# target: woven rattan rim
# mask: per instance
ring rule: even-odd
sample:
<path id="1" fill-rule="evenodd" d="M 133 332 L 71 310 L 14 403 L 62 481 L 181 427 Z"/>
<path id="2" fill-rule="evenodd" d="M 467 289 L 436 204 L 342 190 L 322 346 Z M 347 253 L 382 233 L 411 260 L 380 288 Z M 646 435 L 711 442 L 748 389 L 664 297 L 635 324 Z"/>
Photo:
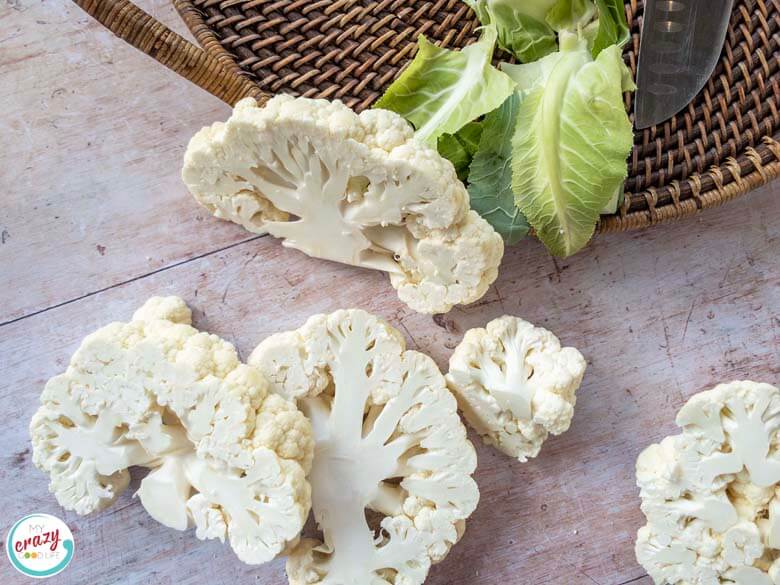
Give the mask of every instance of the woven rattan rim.
<path id="1" fill-rule="evenodd" d="M 423 33 L 443 46 L 460 47 L 473 41 L 478 24 L 463 0 L 172 0 L 175 6 L 205 52 L 192 45 L 125 0 L 73 0 L 119 36 L 231 105 L 248 94 L 262 100 L 279 91 L 312 97 L 339 98 L 358 110 L 369 107 L 415 53 L 417 36 Z M 609 232 L 637 229 L 687 216 L 741 196 L 779 175 L 780 166 L 780 0 L 736 0 L 722 57 L 709 82 L 687 109 L 663 124 L 636 133 L 626 186 L 626 199 L 618 213 L 601 218 L 598 231 Z M 633 35 L 623 54 L 626 62 L 635 74 L 643 9 L 642 0 L 626 0 L 626 11 Z M 631 96 L 626 96 L 626 110 L 632 111 Z"/>

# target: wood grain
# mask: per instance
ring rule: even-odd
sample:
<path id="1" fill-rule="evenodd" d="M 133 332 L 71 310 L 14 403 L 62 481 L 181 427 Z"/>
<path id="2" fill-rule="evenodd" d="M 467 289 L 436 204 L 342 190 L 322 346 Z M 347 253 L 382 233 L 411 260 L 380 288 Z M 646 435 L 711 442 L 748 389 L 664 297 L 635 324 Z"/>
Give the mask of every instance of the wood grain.
<path id="1" fill-rule="evenodd" d="M 187 140 L 202 126 L 229 113 L 227 106 L 164 69 L 146 56 L 123 44 L 69 1 L 3 0 L 0 4 L 0 102 L 4 107 L 0 123 L 0 190 L 4 199 L 0 213 L 0 257 L 5 282 L 0 292 L 0 323 L 22 316 L 247 238 L 247 233 L 233 225 L 203 221 L 210 215 L 190 202 L 178 174 Z M 155 15 L 184 28 L 169 2 L 159 0 L 149 7 Z"/>
<path id="2" fill-rule="evenodd" d="M 688 221 L 638 233 L 602 237 L 573 259 L 555 261 L 533 240 L 507 252 L 499 279 L 480 303 L 434 318 L 413 313 L 399 302 L 384 275 L 310 259 L 267 238 L 251 238 L 239 228 L 208 218 L 187 196 L 177 177 L 181 152 L 190 134 L 201 124 L 226 116 L 225 108 L 102 32 L 66 2 L 14 0 L 0 5 L 0 72 L 0 100 L 8 105 L 0 123 L 0 187 L 2 191 L 0 262 L 0 372 L 0 526 L 2 533 L 21 515 L 38 510 L 62 516 L 74 530 L 77 553 L 70 568 L 50 582 L 60 585 L 285 584 L 281 560 L 257 569 L 240 564 L 227 547 L 156 525 L 128 492 L 108 511 L 84 519 L 62 511 L 48 492 L 46 478 L 32 467 L 26 428 L 45 380 L 62 370 L 84 335 L 113 320 L 125 320 L 151 294 L 179 294 L 194 307 L 197 325 L 233 341 L 244 356 L 266 335 L 299 326 L 310 314 L 353 306 L 379 313 L 404 333 L 411 347 L 430 353 L 442 367 L 465 330 L 502 314 L 516 314 L 551 329 L 590 361 L 571 431 L 546 443 L 539 459 L 521 465 L 479 444 L 481 505 L 470 521 L 464 539 L 428 579 L 429 585 L 651 585 L 633 557 L 633 536 L 642 522 L 632 468 L 637 455 L 646 445 L 674 431 L 673 416 L 688 397 L 721 381 L 744 378 L 780 383 L 780 185 L 769 186 L 746 198 Z M 30 584 L 0 558 L 0 584 Z M 169 23 L 176 21 L 166 0 L 141 3 Z"/>
<path id="3" fill-rule="evenodd" d="M 464 331 L 502 313 L 516 314 L 548 327 L 584 352 L 590 363 L 571 431 L 547 443 L 539 459 L 521 465 L 480 444 L 478 476 L 483 499 L 463 539 L 445 563 L 435 568 L 428 582 L 437 585 L 520 583 L 561 585 L 578 582 L 616 585 L 643 576 L 632 555 L 632 539 L 641 521 L 633 478 L 633 462 L 642 447 L 674 431 L 673 416 L 688 396 L 723 380 L 746 377 L 776 382 L 780 371 L 780 275 L 777 269 L 780 205 L 776 190 L 766 189 L 746 200 L 701 216 L 699 220 L 662 227 L 652 232 L 604 238 L 571 260 L 553 262 L 538 244 L 530 242 L 507 253 L 499 280 L 482 302 L 435 319 L 411 312 L 399 303 L 383 275 L 310 259 L 266 237 L 192 261 L 0 328 L 0 359 L 4 365 L 0 394 L 4 407 L 0 421 L 2 502 L 0 526 L 33 509 L 59 513 L 75 528 L 79 554 L 60 583 L 199 583 L 198 564 L 207 560 L 224 582 L 284 583 L 281 562 L 257 569 L 240 565 L 228 549 L 156 526 L 127 493 L 109 512 L 83 519 L 61 512 L 46 491 L 46 478 L 31 467 L 25 428 L 45 379 L 61 370 L 84 335 L 111 320 L 128 318 L 134 309 L 152 294 L 180 294 L 196 308 L 197 325 L 233 340 L 245 357 L 264 336 L 300 325 L 311 313 L 358 305 L 386 317 L 407 336 L 410 346 L 432 354 L 442 366 Z"/>

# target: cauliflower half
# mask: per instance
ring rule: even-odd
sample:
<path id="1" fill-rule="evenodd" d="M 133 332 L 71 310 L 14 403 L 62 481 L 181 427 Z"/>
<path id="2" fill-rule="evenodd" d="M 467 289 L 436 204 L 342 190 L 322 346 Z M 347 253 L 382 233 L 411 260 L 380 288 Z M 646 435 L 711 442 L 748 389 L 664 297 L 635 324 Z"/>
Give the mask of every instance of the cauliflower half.
<path id="1" fill-rule="evenodd" d="M 363 311 L 352 309 L 311 317 L 301 329 L 269 337 L 256 348 L 248 361 L 266 374 L 275 392 L 296 401 L 312 422 L 316 444 L 310 479 L 313 511 L 325 541 L 304 540 L 292 552 L 286 568 L 291 585 L 413 585 L 423 583 L 432 562 L 441 561 L 464 531 L 464 522 L 478 504 L 479 491 L 471 476 L 476 468 L 476 453 L 458 416 L 456 403 L 433 359 L 414 351 L 406 351 L 402 336 L 383 321 Z"/>
<path id="2" fill-rule="evenodd" d="M 549 331 L 512 316 L 504 316 L 488 323 L 486 327 L 468 330 L 450 358 L 447 384 L 457 397 L 460 408 L 469 424 L 490 444 L 509 455 L 523 461 L 538 454 L 549 433 L 558 435 L 569 429 L 576 400 L 575 392 L 580 386 L 587 364 L 578 350 L 568 347 L 562 348 L 558 338 Z"/>
<path id="3" fill-rule="evenodd" d="M 128 323 L 112 323 L 85 338 L 65 372 L 49 380 L 42 393 L 41 406 L 30 423 L 34 465 L 51 475 L 50 489 L 64 508 L 85 514 L 108 507 L 129 484 L 128 466 L 145 466 L 152 470 L 142 481 L 137 495 L 151 516 L 166 525 L 183 531 L 194 524 L 198 538 L 227 538 L 240 559 L 251 564 L 269 561 L 298 537 L 310 509 L 310 489 L 305 478 L 313 455 L 313 441 L 310 424 L 293 404 L 269 392 L 268 383 L 258 370 L 240 362 L 232 344 L 190 326 L 191 314 L 181 298 L 151 298 Z"/>
<path id="4" fill-rule="evenodd" d="M 250 98 L 240 101 L 228 121 L 204 128 L 189 142 L 181 176 L 196 199 L 218 217 L 238 223 L 254 233 L 269 233 L 284 240 L 284 244 L 312 256 L 387 272 L 402 301 L 422 313 L 447 312 L 453 305 L 475 302 L 495 279 L 503 251 L 502 239 L 485 220 L 469 209 L 469 198 L 451 163 L 414 139 L 412 127 L 397 114 L 384 110 L 367 110 L 358 115 L 340 102 L 278 95 L 261 108 Z"/>
<path id="5" fill-rule="evenodd" d="M 770 385 L 745 380 L 721 385 L 692 397 L 677 415 L 677 424 L 683 429 L 681 434 L 668 437 L 644 450 L 637 460 L 637 482 L 641 491 L 642 509 L 648 523 L 638 531 L 636 555 L 655 583 L 677 585 L 780 585 L 780 451 L 780 390 Z"/>

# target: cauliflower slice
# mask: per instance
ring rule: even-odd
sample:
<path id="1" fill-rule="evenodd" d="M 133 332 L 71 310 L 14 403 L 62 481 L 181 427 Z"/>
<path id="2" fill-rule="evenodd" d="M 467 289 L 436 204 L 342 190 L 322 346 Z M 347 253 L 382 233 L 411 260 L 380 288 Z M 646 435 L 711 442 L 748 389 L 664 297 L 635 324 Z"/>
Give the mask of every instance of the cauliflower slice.
<path id="1" fill-rule="evenodd" d="M 384 110 L 367 110 L 358 115 L 342 103 L 278 95 L 261 108 L 250 98 L 240 101 L 228 121 L 202 129 L 189 143 L 181 176 L 196 199 L 218 217 L 238 223 L 253 232 L 283 238 L 285 246 L 295 248 L 311 256 L 388 272 L 401 300 L 420 313 L 447 312 L 454 305 L 474 302 L 483 296 L 496 277 L 503 250 L 503 240 L 485 220 L 469 209 L 468 194 L 449 161 L 414 139 L 412 127 L 397 114 Z"/>
<path id="2" fill-rule="evenodd" d="M 169 527 L 183 530 L 195 524 L 198 538 L 228 538 L 239 559 L 252 564 L 268 561 L 297 539 L 310 509 L 310 489 L 305 478 L 314 452 L 310 424 L 293 404 L 269 392 L 268 383 L 256 369 L 241 363 L 232 344 L 191 327 L 191 313 L 181 299 L 155 297 L 138 310 L 130 323 L 113 323 L 86 337 L 64 373 L 49 380 L 42 394 L 42 405 L 31 421 L 34 464 L 51 476 L 50 488 L 64 508 L 84 514 L 105 508 L 128 486 L 130 465 L 151 468 L 136 494 L 152 517 Z"/>
<path id="3" fill-rule="evenodd" d="M 568 347 L 562 348 L 557 337 L 547 330 L 533 325 L 517 317 L 504 316 L 488 323 L 486 327 L 468 330 L 450 358 L 447 384 L 458 399 L 459 406 L 469 424 L 482 436 L 484 441 L 520 461 L 536 456 L 549 433 L 558 435 L 569 429 L 576 401 L 575 392 L 580 386 L 587 364 L 578 350 Z"/>
<path id="4" fill-rule="evenodd" d="M 324 542 L 305 540 L 293 550 L 286 569 L 291 585 L 336 584 L 343 585 L 422 584 L 432 563 L 443 559 L 462 534 L 465 520 L 475 508 L 480 494 L 471 476 L 476 468 L 476 453 L 457 414 L 457 406 L 434 362 L 427 355 L 407 350 L 400 334 L 380 319 L 360 310 L 352 309 L 311 317 L 301 329 L 268 337 L 254 351 L 248 360 L 266 375 L 276 393 L 296 401 L 312 422 L 316 446 L 310 478 L 314 516 L 324 536 Z M 372 524 L 366 517 L 381 518 Z"/>
<path id="5" fill-rule="evenodd" d="M 637 459 L 637 479 L 647 524 L 639 530 L 636 545 L 637 559 L 656 583 L 703 585 L 734 583 L 738 585 L 777 585 L 780 581 L 780 442 L 780 388 L 747 380 L 721 385 L 693 396 L 679 412 L 677 422 L 683 432 L 648 447 Z"/>

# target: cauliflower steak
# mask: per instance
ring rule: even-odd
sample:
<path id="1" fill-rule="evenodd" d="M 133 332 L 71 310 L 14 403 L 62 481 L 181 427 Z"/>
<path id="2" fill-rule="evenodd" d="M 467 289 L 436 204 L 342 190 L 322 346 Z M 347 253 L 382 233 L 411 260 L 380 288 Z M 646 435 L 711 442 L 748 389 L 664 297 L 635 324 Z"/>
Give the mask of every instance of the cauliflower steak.
<path id="1" fill-rule="evenodd" d="M 647 524 L 639 530 L 636 545 L 636 557 L 656 583 L 676 585 L 777 585 L 780 581 L 780 451 L 780 389 L 767 384 L 739 380 L 693 396 L 679 412 L 677 422 L 683 431 L 649 447 L 640 454 L 637 463 L 637 479 Z"/>
<path id="2" fill-rule="evenodd" d="M 156 297 L 147 302 L 128 323 L 113 323 L 85 337 L 65 372 L 49 380 L 42 393 L 41 405 L 30 423 L 34 464 L 50 476 L 50 489 L 64 508 L 85 514 L 108 507 L 129 484 L 128 466 L 150 467 L 137 492 L 149 515 L 167 526 L 182 530 L 194 525 L 198 538 L 227 538 L 241 561 L 254 564 L 270 560 L 291 543 L 296 541 L 310 509 L 310 491 L 305 475 L 310 467 L 314 444 L 309 423 L 293 404 L 270 392 L 267 381 L 255 368 L 241 363 L 232 344 L 191 327 L 191 313 L 181 299 Z"/>
<path id="3" fill-rule="evenodd" d="M 323 542 L 304 540 L 292 552 L 286 568 L 291 585 L 341 585 L 422 584 L 432 563 L 442 560 L 463 532 L 464 522 L 477 505 L 479 492 L 471 476 L 476 468 L 476 453 L 458 416 L 456 403 L 432 358 L 406 349 L 402 336 L 382 320 L 356 309 L 311 317 L 301 329 L 272 336 L 258 346 L 248 360 L 265 374 L 276 392 L 296 402 L 312 421 L 316 446 L 310 479 L 314 517 L 323 534 Z M 372 524 L 366 518 L 380 518 Z"/>
<path id="4" fill-rule="evenodd" d="M 204 128 L 191 139 L 185 157 L 182 178 L 196 199 L 217 217 L 238 223 L 254 233 L 268 233 L 284 240 L 284 245 L 316 257 L 387 272 L 402 301 L 421 313 L 440 313 L 481 298 L 495 278 L 503 252 L 503 240 L 485 220 L 469 209 L 469 196 L 450 162 L 414 139 L 412 127 L 397 114 L 384 110 L 367 110 L 358 115 L 340 102 L 278 95 L 261 108 L 251 98 L 240 101 L 228 121 Z"/>

